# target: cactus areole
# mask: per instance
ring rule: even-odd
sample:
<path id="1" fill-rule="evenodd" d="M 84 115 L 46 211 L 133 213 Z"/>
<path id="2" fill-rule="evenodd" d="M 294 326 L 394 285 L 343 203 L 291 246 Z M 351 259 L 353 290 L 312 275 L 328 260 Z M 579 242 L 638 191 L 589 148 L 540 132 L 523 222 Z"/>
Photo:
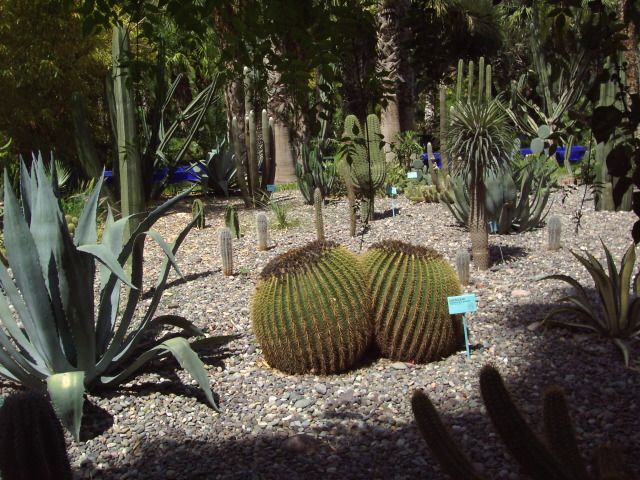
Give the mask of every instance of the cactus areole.
<path id="1" fill-rule="evenodd" d="M 447 297 L 460 294 L 461 288 L 455 271 L 440 254 L 433 249 L 397 241 L 388 240 L 372 245 L 363 257 L 372 303 L 376 343 L 383 356 L 395 360 L 423 363 L 438 360 L 455 352 L 462 344 L 463 336 L 460 319 L 448 314 Z"/>
<path id="2" fill-rule="evenodd" d="M 316 241 L 304 247 L 292 250 L 277 257 L 267 264 L 261 274 L 252 302 L 252 320 L 253 328 L 266 360 L 272 367 L 287 373 L 304 373 L 327 374 L 341 372 L 353 367 L 365 351 L 371 336 L 369 302 L 364 274 L 358 258 L 345 248 L 332 242 Z"/>

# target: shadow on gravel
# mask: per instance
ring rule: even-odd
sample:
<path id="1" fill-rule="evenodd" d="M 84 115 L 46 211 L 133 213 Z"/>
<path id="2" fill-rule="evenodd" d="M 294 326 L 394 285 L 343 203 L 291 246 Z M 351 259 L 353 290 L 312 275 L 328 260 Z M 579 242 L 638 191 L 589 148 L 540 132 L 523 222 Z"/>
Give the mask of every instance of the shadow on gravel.
<path id="1" fill-rule="evenodd" d="M 374 216 L 374 220 L 380 220 L 393 217 L 400 214 L 401 210 L 400 208 L 396 208 L 394 209 L 388 209 L 383 212 L 375 212 Z"/>
<path id="2" fill-rule="evenodd" d="M 498 266 L 503 263 L 509 262 L 526 257 L 527 251 L 521 247 L 499 244 L 491 243 L 492 238 L 490 236 L 490 261 L 492 266 Z"/>
<path id="3" fill-rule="evenodd" d="M 195 280 L 213 275 L 217 271 L 211 270 L 206 270 L 206 271 L 185 275 L 184 278 L 179 278 L 171 281 L 166 284 L 165 290 L 175 286 L 181 285 Z M 152 298 L 156 291 L 156 287 L 153 287 L 148 290 L 144 292 L 141 298 L 146 299 Z"/>

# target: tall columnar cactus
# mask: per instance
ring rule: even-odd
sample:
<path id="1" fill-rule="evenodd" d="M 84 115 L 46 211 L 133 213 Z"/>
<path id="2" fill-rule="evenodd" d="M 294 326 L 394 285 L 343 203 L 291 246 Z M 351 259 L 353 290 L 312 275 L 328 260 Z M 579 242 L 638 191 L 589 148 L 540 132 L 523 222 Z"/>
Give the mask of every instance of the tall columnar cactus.
<path id="1" fill-rule="evenodd" d="M 269 240 L 268 233 L 268 222 L 267 215 L 263 212 L 261 212 L 256 215 L 256 225 L 258 244 L 258 251 L 264 251 L 268 249 L 268 244 Z"/>
<path id="2" fill-rule="evenodd" d="M 322 208 L 323 204 L 323 199 L 321 190 L 317 187 L 314 191 L 314 200 L 315 222 L 317 237 L 317 241 L 325 241 L 325 234 L 323 216 Z"/>
<path id="3" fill-rule="evenodd" d="M 197 218 L 198 219 L 195 225 L 198 229 L 205 229 L 205 215 L 203 202 L 199 199 L 195 199 L 192 204 L 192 218 Z"/>
<path id="4" fill-rule="evenodd" d="M 446 140 L 447 136 L 448 114 L 446 103 L 446 88 L 444 84 L 441 84 L 439 88 L 439 97 L 440 119 L 440 149 L 442 170 L 445 175 L 449 172 L 449 162 L 447 144 Z"/>
<path id="5" fill-rule="evenodd" d="M 347 143 L 345 160 L 347 165 L 343 165 L 343 175 L 350 175 L 357 194 L 361 195 L 362 199 L 361 218 L 365 223 L 373 219 L 375 191 L 383 186 L 386 173 L 386 163 L 385 154 L 381 147 L 382 135 L 380 131 L 380 121 L 376 115 L 370 114 L 366 118 L 365 130 L 361 127 L 360 123 L 355 115 L 348 115 L 345 119 L 345 126 L 343 137 Z"/>
<path id="6" fill-rule="evenodd" d="M 448 313 L 447 296 L 460 295 L 461 289 L 456 273 L 441 255 L 430 248 L 389 240 L 374 244 L 362 257 L 368 280 L 374 318 L 375 340 L 383 355 L 393 360 L 410 361 L 421 363 L 437 360 L 454 352 L 461 344 L 462 334 L 461 321 Z"/>
<path id="7" fill-rule="evenodd" d="M 237 211 L 233 205 L 228 205 L 225 210 L 225 225 L 230 231 L 234 237 L 239 239 L 241 235 L 240 232 L 240 225 Z"/>
<path id="8" fill-rule="evenodd" d="M 470 278 L 470 255 L 467 249 L 457 251 L 455 259 L 456 269 L 460 283 L 463 285 L 468 285 Z"/>
<path id="9" fill-rule="evenodd" d="M 561 237 L 562 225 L 561 218 L 557 216 L 553 216 L 549 218 L 547 225 L 548 239 L 548 250 L 559 250 L 561 247 Z"/>
<path id="10" fill-rule="evenodd" d="M 482 100 L 490 100 L 492 97 L 492 68 L 490 64 L 485 65 L 484 57 L 480 57 L 478 64 L 478 84 L 475 86 L 475 65 L 473 60 L 469 60 L 466 72 L 467 77 L 466 80 L 467 85 L 466 92 L 464 91 L 465 75 L 464 62 L 461 58 L 458 63 L 457 73 L 456 94 L 456 101 L 463 101 L 466 93 L 466 102 L 472 102 Z"/>
<path id="11" fill-rule="evenodd" d="M 13 394 L 7 397 L 0 409 L 0 472 L 3 480 L 37 479 L 42 480 L 72 480 L 72 474 L 67 454 L 63 430 L 51 405 L 43 395 L 30 391 Z"/>
<path id="12" fill-rule="evenodd" d="M 266 185 L 273 184 L 275 175 L 275 154 L 274 125 L 274 121 L 273 117 L 269 117 L 266 109 L 263 109 L 261 113 L 262 142 L 263 148 L 263 164 L 261 182 L 261 188 L 266 191 Z"/>
<path id="13" fill-rule="evenodd" d="M 233 274 L 233 241 L 231 231 L 227 228 L 222 228 L 219 233 L 219 247 L 222 265 L 222 271 L 225 276 L 229 276 Z"/>
<path id="14" fill-rule="evenodd" d="M 266 265 L 260 276 L 252 302 L 252 323 L 256 337 L 262 348 L 266 360 L 272 367 L 288 373 L 306 373 L 327 374 L 340 372 L 351 368 L 359 360 L 369 343 L 372 331 L 366 282 L 362 266 L 357 257 L 343 247 L 331 242 L 321 242 L 315 241 L 304 247 L 292 250 L 277 257 Z"/>
<path id="15" fill-rule="evenodd" d="M 251 110 L 246 118 L 248 137 L 248 172 L 250 188 L 254 196 L 256 196 L 260 185 L 260 181 L 258 167 L 258 146 L 255 114 L 254 110 Z"/>

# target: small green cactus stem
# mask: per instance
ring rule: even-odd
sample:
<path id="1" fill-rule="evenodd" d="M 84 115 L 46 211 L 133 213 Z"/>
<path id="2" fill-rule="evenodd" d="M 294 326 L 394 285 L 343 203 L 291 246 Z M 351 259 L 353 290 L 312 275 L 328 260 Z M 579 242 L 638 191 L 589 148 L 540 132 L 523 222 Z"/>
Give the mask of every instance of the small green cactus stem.
<path id="1" fill-rule="evenodd" d="M 225 224 L 226 228 L 228 228 L 235 238 L 240 238 L 240 227 L 238 215 L 237 211 L 233 205 L 228 205 L 225 210 Z"/>
<path id="2" fill-rule="evenodd" d="M 447 131 L 447 124 L 448 120 L 447 118 L 446 95 L 446 88 L 444 84 L 441 84 L 439 88 L 440 123 L 440 149 L 442 169 L 446 175 L 448 171 L 448 154 L 446 141 Z"/>
<path id="3" fill-rule="evenodd" d="M 415 390 L 411 400 L 412 408 L 417 425 L 422 436 L 446 473 L 453 479 L 460 480 L 481 480 L 485 479 L 476 470 L 469 459 L 460 448 L 453 438 L 450 432 L 443 423 L 437 411 L 428 396 L 419 390 Z"/>
<path id="4" fill-rule="evenodd" d="M 28 391 L 14 394 L 7 397 L 0 411 L 0 472 L 3 480 L 37 479 L 42 480 L 72 480 L 72 474 L 66 450 L 65 440 L 62 428 L 52 406 L 43 395 Z"/>
<path id="5" fill-rule="evenodd" d="M 468 285 L 470 280 L 470 255 L 467 249 L 459 250 L 456 254 L 455 260 L 456 268 L 459 280 L 462 285 Z"/>
<path id="6" fill-rule="evenodd" d="M 549 218 L 547 225 L 548 239 L 548 249 L 553 251 L 561 249 L 561 242 L 562 222 L 560 216 L 553 216 Z"/>
<path id="7" fill-rule="evenodd" d="M 263 170 L 261 180 L 261 188 L 266 191 L 266 185 L 273 184 L 275 173 L 275 160 L 273 148 L 274 143 L 273 134 L 273 118 L 268 116 L 267 110 L 263 109 L 261 113 L 261 118 L 262 138 L 264 151 L 263 152 Z"/>
<path id="8" fill-rule="evenodd" d="M 462 344 L 462 331 L 460 319 L 448 314 L 447 296 L 460 295 L 461 289 L 455 272 L 442 256 L 432 249 L 396 241 L 387 240 L 373 245 L 363 256 L 373 307 L 375 339 L 384 357 L 396 360 L 423 363 L 440 359 L 453 353 Z"/>
<path id="9" fill-rule="evenodd" d="M 522 467 L 524 473 L 533 478 L 540 479 L 555 479 L 560 480 L 573 479 L 565 465 L 560 463 L 549 451 L 545 445 L 535 434 L 525 420 L 513 401 L 499 373 L 494 367 L 487 365 L 481 370 L 480 377 L 481 394 L 488 413 L 495 428 L 511 454 Z"/>
<path id="10" fill-rule="evenodd" d="M 197 221 L 195 225 L 198 229 L 205 229 L 205 218 L 204 207 L 203 202 L 199 199 L 195 199 L 192 204 L 192 218 L 197 218 Z"/>
<path id="11" fill-rule="evenodd" d="M 247 116 L 248 130 L 248 154 L 249 178 L 250 188 L 254 199 L 258 193 L 259 185 L 258 157 L 257 138 L 255 113 L 252 109 Z"/>
<path id="12" fill-rule="evenodd" d="M 314 191 L 314 201 L 315 219 L 315 223 L 318 241 L 325 241 L 325 236 L 324 225 L 322 208 L 323 204 L 323 200 L 321 191 L 318 187 Z"/>
<path id="13" fill-rule="evenodd" d="M 269 240 L 268 233 L 268 222 L 267 215 L 263 212 L 261 212 L 256 215 L 256 226 L 258 242 L 258 251 L 264 251 L 268 249 L 268 244 Z"/>
<path id="14" fill-rule="evenodd" d="M 231 231 L 227 228 L 222 228 L 219 233 L 219 246 L 222 265 L 222 271 L 225 276 L 229 276 L 233 274 L 233 244 L 232 235 Z"/>
<path id="15" fill-rule="evenodd" d="M 371 326 L 368 294 L 362 266 L 355 254 L 332 242 L 321 242 L 315 241 L 304 247 L 292 250 L 277 257 L 267 264 L 261 274 L 252 301 L 252 323 L 254 332 L 268 364 L 282 372 L 300 374 L 304 373 L 325 374 L 338 373 L 353 367 L 365 352 L 371 338 Z"/>

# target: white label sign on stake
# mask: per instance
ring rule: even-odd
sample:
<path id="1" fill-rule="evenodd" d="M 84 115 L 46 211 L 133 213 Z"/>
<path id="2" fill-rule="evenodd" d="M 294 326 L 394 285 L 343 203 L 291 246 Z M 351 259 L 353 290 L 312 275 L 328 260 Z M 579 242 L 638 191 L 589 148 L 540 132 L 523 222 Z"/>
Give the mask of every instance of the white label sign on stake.
<path id="1" fill-rule="evenodd" d="M 463 327 L 465 340 L 466 356 L 470 358 L 470 350 L 468 334 L 468 325 L 466 316 L 463 314 L 477 311 L 477 303 L 475 294 L 468 294 L 464 295 L 447 297 L 449 312 L 451 314 L 462 314 Z"/>

